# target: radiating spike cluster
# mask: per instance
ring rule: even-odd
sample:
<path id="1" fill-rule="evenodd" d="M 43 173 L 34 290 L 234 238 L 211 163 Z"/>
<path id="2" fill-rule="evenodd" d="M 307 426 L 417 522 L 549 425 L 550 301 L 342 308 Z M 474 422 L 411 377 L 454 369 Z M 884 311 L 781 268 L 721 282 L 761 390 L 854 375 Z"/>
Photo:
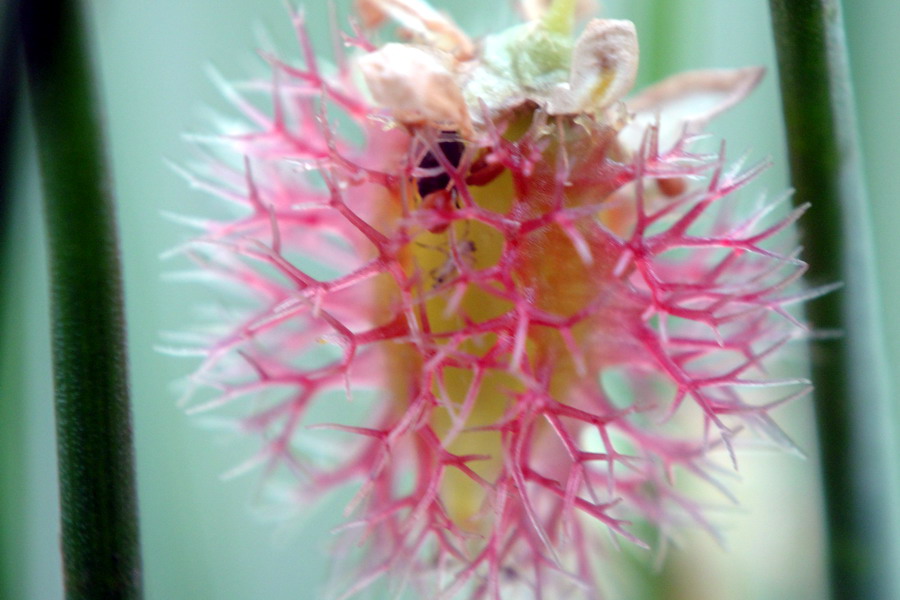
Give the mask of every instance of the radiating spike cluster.
<path id="1" fill-rule="evenodd" d="M 786 307 L 808 295 L 796 283 L 804 269 L 784 232 L 802 211 L 774 220 L 767 204 L 743 211 L 735 196 L 760 170 L 727 170 L 721 154 L 692 154 L 688 135 L 664 151 L 651 125 L 640 148 L 629 152 L 617 143 L 617 129 L 598 118 L 551 117 L 533 108 L 492 120 L 483 136 L 462 140 L 462 156 L 445 155 L 449 131 L 391 125 L 390 115 L 364 103 L 346 62 L 330 77 L 318 64 L 300 17 L 294 15 L 305 64 L 296 67 L 268 54 L 272 81 L 221 87 L 247 121 L 247 132 L 218 138 L 240 159 L 212 159 L 190 182 L 242 209 L 232 221 L 191 220 L 206 231 L 181 251 L 242 291 L 224 334 L 213 339 L 189 387 L 216 390 L 190 410 L 232 411 L 245 432 L 259 436 L 260 451 L 235 472 L 258 466 L 289 489 L 292 501 L 307 503 L 345 485 L 356 490 L 343 536 L 366 544 L 366 556 L 340 592 L 351 597 L 386 579 L 393 590 L 406 586 L 423 598 L 601 598 L 608 533 L 643 546 L 629 525 L 637 519 L 667 530 L 694 523 L 715 533 L 700 504 L 675 485 L 676 472 L 707 482 L 730 498 L 720 480 L 722 455 L 737 464 L 738 439 L 745 427 L 785 446 L 790 442 L 768 415 L 771 408 L 807 392 L 805 379 L 769 377 L 765 369 L 786 344 L 804 333 Z M 338 111 L 363 134 L 360 144 L 352 143 L 331 120 Z M 417 179 L 445 172 L 446 187 L 421 195 Z M 754 404 L 745 389 L 759 387 L 785 388 Z M 667 181 L 700 181 L 673 196 L 661 193 Z M 309 417 L 327 403 L 333 423 Z M 374 47 L 364 39 L 352 43 L 364 52 Z"/>

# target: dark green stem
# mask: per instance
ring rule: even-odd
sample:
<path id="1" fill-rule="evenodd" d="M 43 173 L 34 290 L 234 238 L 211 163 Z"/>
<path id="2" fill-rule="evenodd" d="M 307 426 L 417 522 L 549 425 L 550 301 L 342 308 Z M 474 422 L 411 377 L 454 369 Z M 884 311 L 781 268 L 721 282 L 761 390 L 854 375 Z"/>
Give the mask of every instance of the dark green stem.
<path id="1" fill-rule="evenodd" d="M 142 597 L 139 541 L 125 343 L 125 329 L 114 213 L 105 167 L 99 114 L 93 96 L 93 83 L 81 8 L 75 0 L 23 0 L 19 10 L 32 117 L 37 140 L 42 177 L 50 265 L 54 372 L 61 507 L 64 580 L 67 599 L 137 599 Z"/>
<path id="2" fill-rule="evenodd" d="M 8 194 L 12 178 L 11 174 L 12 148 L 15 129 L 18 94 L 21 78 L 18 57 L 18 38 L 14 11 L 7 7 L 0 7 L 0 236 L 2 236 L 10 210 L 11 200 Z"/>
<path id="3" fill-rule="evenodd" d="M 900 598 L 892 580 L 895 513 L 890 501 L 893 485 L 891 438 L 884 429 L 892 422 L 889 407 L 889 387 L 884 361 L 870 221 L 862 175 L 841 11 L 838 0 L 770 0 L 793 182 L 796 201 L 813 205 L 803 224 L 803 242 L 810 267 L 810 281 L 815 284 L 843 281 L 844 289 L 810 303 L 806 312 L 815 330 L 840 330 L 841 340 L 823 343 L 813 349 L 812 371 L 816 389 L 816 407 L 828 532 L 828 559 L 833 600 L 886 600 Z"/>
<path id="4" fill-rule="evenodd" d="M 0 6 L 0 391 L 0 501 L 0 598 L 14 598 L 23 596 L 21 551 L 24 537 L 23 521 L 25 504 L 23 497 L 24 469 L 23 403 L 18 393 L 11 391 L 17 387 L 17 376 L 23 367 L 16 347 L 25 334 L 20 320 L 12 319 L 12 313 L 20 304 L 11 292 L 16 282 L 11 257 L 10 223 L 12 211 L 13 147 L 16 140 L 18 97 L 20 82 L 16 21 L 12 9 Z"/>

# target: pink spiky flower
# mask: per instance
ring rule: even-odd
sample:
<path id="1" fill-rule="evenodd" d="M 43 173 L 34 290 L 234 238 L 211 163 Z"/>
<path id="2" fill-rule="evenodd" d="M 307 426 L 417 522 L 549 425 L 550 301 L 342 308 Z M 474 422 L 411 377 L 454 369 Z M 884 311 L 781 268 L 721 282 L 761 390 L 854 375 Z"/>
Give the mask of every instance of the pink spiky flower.
<path id="1" fill-rule="evenodd" d="M 771 203 L 742 209 L 735 194 L 761 170 L 725 167 L 723 154 L 705 155 L 689 149 L 707 120 L 741 100 L 762 76 L 759 69 L 694 72 L 674 77 L 625 102 L 637 69 L 637 40 L 630 22 L 594 19 L 573 40 L 574 0 L 523 3 L 528 22 L 474 43 L 444 16 L 420 0 L 370 0 L 357 4 L 367 30 L 389 17 L 399 23 L 406 42 L 375 47 L 359 31 L 348 39 L 358 54 L 327 73 L 313 53 L 300 16 L 293 15 L 305 61 L 299 67 L 267 54 L 273 80 L 251 83 L 246 94 L 263 92 L 272 111 L 261 110 L 234 87 L 225 89 L 252 126 L 222 138 L 239 161 L 216 156 L 190 181 L 238 206 L 239 215 L 227 221 L 201 220 L 205 232 L 188 247 L 202 268 L 240 289 L 248 300 L 210 345 L 190 387 L 210 386 L 221 393 L 194 411 L 250 403 L 238 424 L 263 442 L 249 466 L 263 464 L 268 475 L 287 470 L 290 500 L 305 503 L 341 486 L 356 486 L 347 535 L 366 542 L 366 555 L 344 596 L 358 594 L 382 576 L 435 598 L 563 597 L 602 597 L 597 574 L 606 533 L 643 545 L 628 526 L 636 518 L 667 530 L 690 522 L 711 529 L 700 504 L 675 487 L 673 473 L 685 473 L 718 487 L 716 452 L 735 458 L 738 431 L 749 429 L 780 444 L 790 443 L 768 415 L 770 408 L 807 392 L 805 380 L 770 378 L 764 368 L 803 329 L 786 308 L 804 297 L 796 282 L 805 269 L 783 233 L 803 210 L 773 220 Z M 761 386 L 787 390 L 754 404 L 743 389 Z M 700 104 L 707 108 L 698 113 L 668 111 Z M 329 422 L 316 414 L 329 406 Z"/>

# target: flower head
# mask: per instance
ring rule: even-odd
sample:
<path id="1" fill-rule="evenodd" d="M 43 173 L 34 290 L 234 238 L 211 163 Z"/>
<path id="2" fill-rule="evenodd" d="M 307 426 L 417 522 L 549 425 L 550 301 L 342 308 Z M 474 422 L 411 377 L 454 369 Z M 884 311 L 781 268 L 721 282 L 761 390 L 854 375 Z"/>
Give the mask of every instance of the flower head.
<path id="1" fill-rule="evenodd" d="M 420 588 L 423 597 L 506 598 L 505 591 L 601 597 L 598 571 L 607 534 L 642 545 L 630 523 L 645 520 L 665 530 L 691 523 L 712 529 L 700 505 L 674 484 L 678 473 L 718 486 L 717 453 L 735 458 L 742 428 L 788 443 L 769 415 L 771 407 L 806 392 L 804 380 L 770 378 L 764 368 L 803 329 L 785 308 L 802 297 L 795 285 L 804 268 L 780 235 L 800 213 L 772 220 L 770 203 L 742 209 L 737 194 L 762 168 L 726 168 L 722 154 L 696 154 L 690 146 L 707 121 L 749 94 L 762 73 L 757 69 L 679 74 L 628 100 L 638 63 L 637 35 L 630 22 L 595 19 L 575 33 L 575 0 L 522 3 L 530 21 L 475 42 L 422 0 L 362 0 L 357 6 L 366 26 L 398 22 L 402 41 L 376 47 L 359 32 L 349 40 L 358 53 L 328 73 L 311 50 L 301 17 L 293 15 L 305 60 L 300 67 L 266 54 L 274 76 L 249 88 L 270 98 L 269 115 L 231 88 L 227 90 L 250 123 L 248 130 L 222 138 L 239 160 L 216 157 L 194 181 L 238 206 L 234 219 L 203 222 L 205 231 L 189 248 L 201 266 L 250 298 L 214 340 L 192 382 L 222 391 L 195 411 L 251 402 L 238 425 L 263 443 L 252 463 L 288 471 L 291 501 L 308 502 L 339 486 L 356 486 L 346 533 L 368 547 L 349 597 L 381 577 Z M 761 386 L 785 390 L 763 403 L 749 401 L 744 388 Z M 318 415 L 324 405 L 335 407 L 326 422 Z"/>

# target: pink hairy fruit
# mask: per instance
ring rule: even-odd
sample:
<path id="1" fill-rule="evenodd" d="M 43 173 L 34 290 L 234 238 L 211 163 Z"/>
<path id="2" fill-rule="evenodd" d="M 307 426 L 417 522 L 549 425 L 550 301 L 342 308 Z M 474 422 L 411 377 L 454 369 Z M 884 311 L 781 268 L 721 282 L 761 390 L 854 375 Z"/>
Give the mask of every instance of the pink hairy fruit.
<path id="1" fill-rule="evenodd" d="M 558 113 L 529 98 L 498 110 L 470 104 L 465 122 L 400 117 L 370 100 L 354 81 L 355 62 L 339 55 L 336 73 L 325 76 L 299 18 L 294 15 L 305 62 L 297 67 L 267 54 L 274 78 L 249 86 L 272 102 L 270 115 L 229 86 L 226 91 L 251 125 L 247 132 L 222 136 L 239 161 L 216 158 L 190 181 L 239 207 L 235 219 L 208 221 L 188 252 L 206 270 L 239 287 L 250 303 L 210 345 L 191 387 L 211 386 L 221 393 L 193 411 L 247 405 L 239 426 L 263 443 L 249 464 L 287 472 L 291 499 L 306 503 L 344 485 L 358 489 L 347 526 L 369 549 L 345 595 L 358 593 L 382 575 L 411 583 L 425 597 L 501 597 L 507 588 L 600 597 L 596 560 L 605 531 L 642 545 L 629 524 L 636 519 L 665 529 L 691 523 L 714 531 L 699 504 L 673 484 L 679 471 L 728 492 L 717 479 L 716 452 L 736 461 L 737 433 L 747 429 L 784 446 L 790 442 L 768 415 L 772 408 L 808 392 L 805 379 L 769 377 L 765 369 L 804 329 L 787 307 L 809 296 L 797 283 L 805 269 L 785 234 L 804 209 L 776 218 L 772 202 L 747 207 L 736 195 L 765 166 L 725 168 L 723 155 L 692 152 L 697 131 L 686 125 L 674 140 L 662 139 L 659 119 L 611 118 L 611 111 Z M 644 96 L 656 107 L 680 92 L 661 85 Z M 748 400 L 745 387 L 781 388 L 761 402 Z M 319 456 L 308 448 L 329 437 L 340 447 Z M 362 55 L 377 51 L 361 34 L 349 39 Z M 641 100 L 625 105 L 616 96 L 608 105 L 634 114 Z M 322 404 L 330 404 L 329 423 L 310 416 Z M 353 406 L 364 392 L 371 398 L 362 411 Z M 340 132 L 356 127 L 358 143 Z"/>

